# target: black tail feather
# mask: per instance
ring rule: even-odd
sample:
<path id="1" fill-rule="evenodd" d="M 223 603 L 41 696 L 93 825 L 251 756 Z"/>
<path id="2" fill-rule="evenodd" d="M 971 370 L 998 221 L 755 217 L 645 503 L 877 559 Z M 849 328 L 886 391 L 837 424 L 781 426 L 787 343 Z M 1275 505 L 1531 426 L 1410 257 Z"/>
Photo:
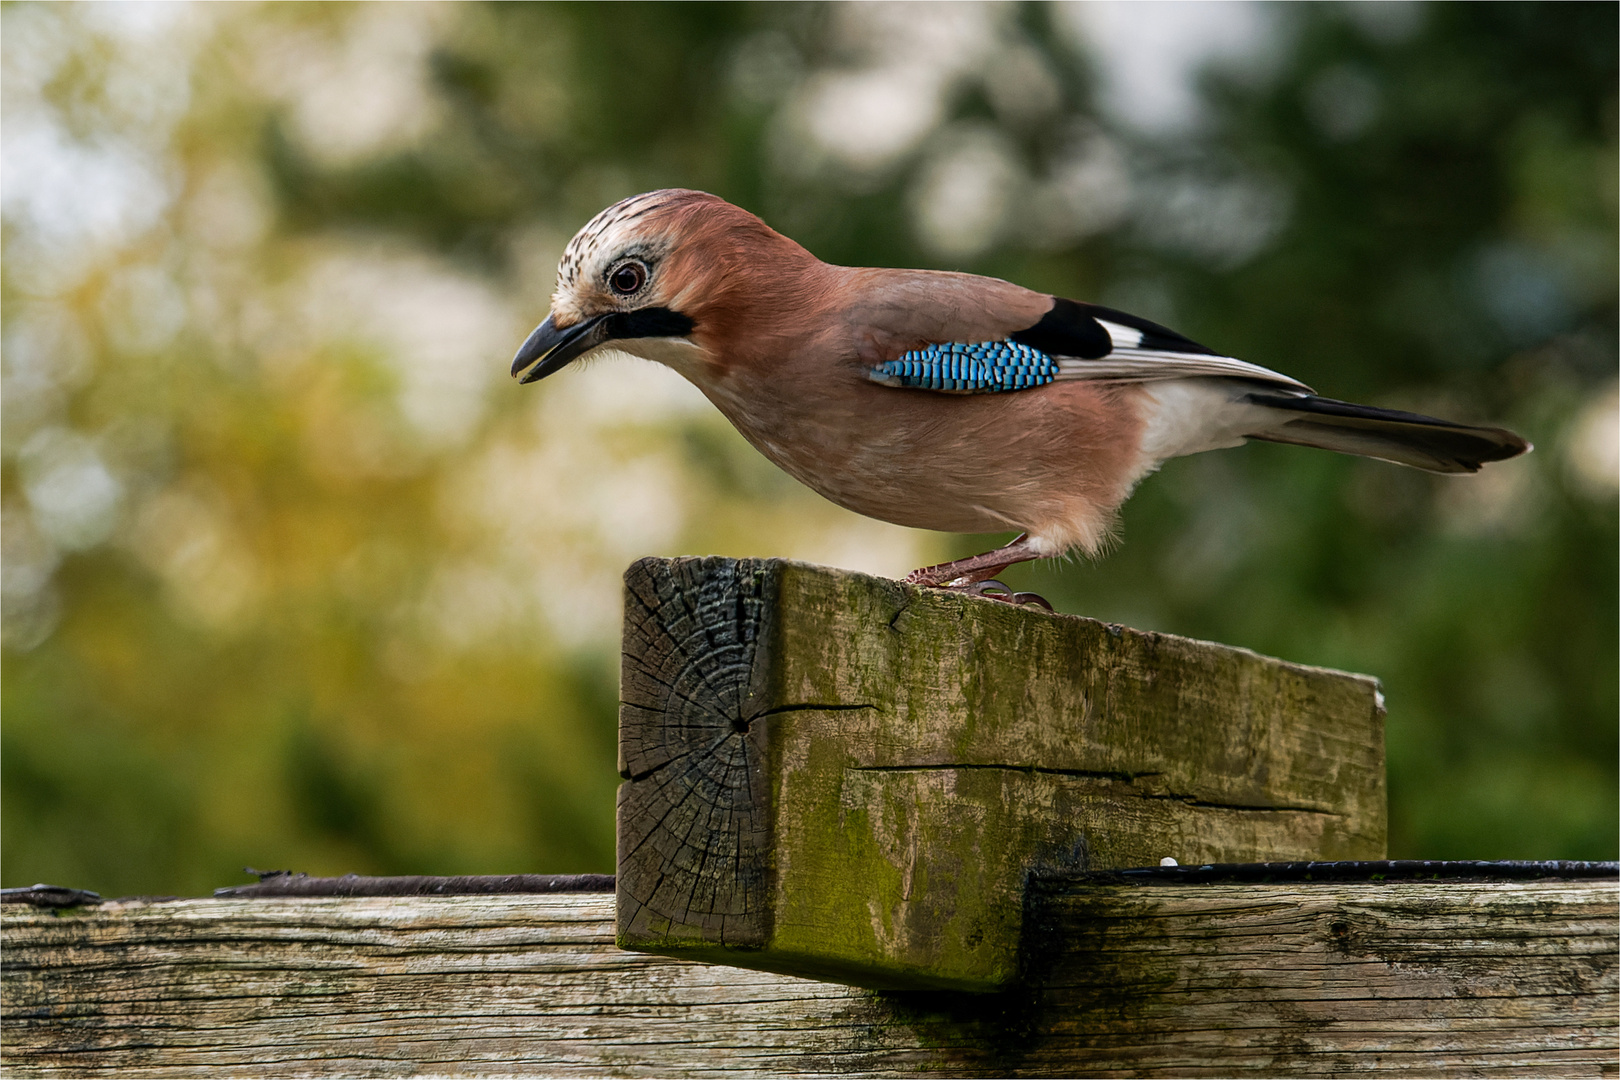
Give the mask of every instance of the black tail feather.
<path id="1" fill-rule="evenodd" d="M 1504 429 L 1464 425 L 1422 415 L 1361 405 L 1324 398 L 1255 392 L 1247 395 L 1250 402 L 1283 412 L 1300 414 L 1292 419 L 1279 419 L 1278 425 L 1248 434 L 1250 438 L 1315 447 L 1385 460 L 1439 473 L 1476 473 L 1484 463 L 1508 459 L 1527 452 L 1532 446 L 1520 436 Z"/>

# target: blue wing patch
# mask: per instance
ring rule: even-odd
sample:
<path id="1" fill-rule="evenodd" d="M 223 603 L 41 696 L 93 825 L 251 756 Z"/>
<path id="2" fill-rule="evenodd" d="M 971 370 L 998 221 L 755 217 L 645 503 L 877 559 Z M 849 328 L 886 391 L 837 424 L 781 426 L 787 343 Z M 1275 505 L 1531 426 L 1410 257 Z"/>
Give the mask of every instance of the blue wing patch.
<path id="1" fill-rule="evenodd" d="M 1014 391 L 1045 385 L 1054 381 L 1060 370 L 1058 362 L 1042 351 L 1013 341 L 938 344 L 907 352 L 898 359 L 875 366 L 870 373 L 871 379 L 884 385 L 961 393 L 988 393 Z"/>

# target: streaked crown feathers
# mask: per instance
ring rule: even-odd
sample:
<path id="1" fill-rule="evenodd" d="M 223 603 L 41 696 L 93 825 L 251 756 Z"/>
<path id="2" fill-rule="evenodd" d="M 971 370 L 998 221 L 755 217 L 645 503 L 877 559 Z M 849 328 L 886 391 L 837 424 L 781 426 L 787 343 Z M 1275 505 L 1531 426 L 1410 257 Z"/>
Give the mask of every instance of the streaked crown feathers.
<path id="1" fill-rule="evenodd" d="M 558 293 L 578 287 L 581 275 L 606 269 L 599 263 L 620 256 L 655 218 L 660 217 L 660 211 L 674 210 L 698 202 L 721 202 L 714 195 L 687 189 L 663 189 L 629 197 L 604 209 L 588 222 L 569 242 L 558 266 L 557 287 Z M 655 236 L 656 230 L 645 230 Z"/>

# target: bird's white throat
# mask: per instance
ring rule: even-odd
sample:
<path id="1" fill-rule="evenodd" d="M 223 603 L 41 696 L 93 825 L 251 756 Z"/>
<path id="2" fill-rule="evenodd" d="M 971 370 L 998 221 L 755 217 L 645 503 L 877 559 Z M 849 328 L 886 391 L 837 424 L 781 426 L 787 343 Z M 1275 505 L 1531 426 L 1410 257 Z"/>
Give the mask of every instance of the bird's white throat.
<path id="1" fill-rule="evenodd" d="M 662 364 L 673 369 L 694 383 L 702 385 L 701 373 L 709 365 L 711 358 L 707 350 L 687 337 L 657 337 L 614 340 L 600 347 L 600 352 L 615 352 Z"/>

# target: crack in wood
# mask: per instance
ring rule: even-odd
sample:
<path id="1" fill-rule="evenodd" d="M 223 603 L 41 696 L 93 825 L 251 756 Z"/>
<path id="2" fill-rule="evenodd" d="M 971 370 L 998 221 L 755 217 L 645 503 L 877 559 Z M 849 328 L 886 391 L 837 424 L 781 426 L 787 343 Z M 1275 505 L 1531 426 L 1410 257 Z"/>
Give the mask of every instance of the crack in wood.
<path id="1" fill-rule="evenodd" d="M 750 724 L 756 720 L 783 713 L 806 711 L 818 711 L 833 712 L 842 711 L 881 710 L 878 705 L 867 703 L 846 704 L 840 703 L 796 703 L 772 707 L 761 711 L 747 718 L 743 723 Z"/>
<path id="2" fill-rule="evenodd" d="M 688 757 L 692 754 L 699 752 L 701 748 L 696 747 L 683 751 L 668 758 L 658 764 L 637 773 L 633 773 L 626 771 L 620 774 L 623 779 L 634 782 L 645 780 L 660 772 L 669 766 Z M 712 746 L 708 748 L 712 753 Z"/>
<path id="3" fill-rule="evenodd" d="M 1245 813 L 1299 813 L 1329 817 L 1342 818 L 1345 814 L 1316 807 L 1295 805 L 1239 804 L 1225 803 L 1172 793 L 1141 793 L 1141 797 L 1148 799 L 1178 801 L 1191 807 L 1224 810 Z"/>
<path id="4" fill-rule="evenodd" d="M 1119 781 L 1129 783 L 1141 778 L 1162 776 L 1163 772 L 1153 771 L 1136 772 L 1108 770 L 1093 770 L 1004 763 L 962 762 L 945 762 L 902 765 L 879 765 L 849 766 L 847 771 L 864 772 L 924 772 L 944 770 L 991 770 Z"/>
<path id="5" fill-rule="evenodd" d="M 1092 770 L 1039 766 L 1023 764 L 971 762 L 946 762 L 908 765 L 848 766 L 845 771 L 880 773 L 921 773 L 982 770 L 1112 781 L 1132 785 L 1139 779 L 1165 775 L 1155 771 L 1134 773 L 1122 771 Z M 1192 807 L 1240 812 L 1273 812 L 1313 814 L 1334 817 L 1344 817 L 1341 813 L 1312 806 L 1281 804 L 1242 804 L 1221 802 L 1183 793 L 1133 790 L 1131 796 L 1146 799 L 1176 801 Z"/>

